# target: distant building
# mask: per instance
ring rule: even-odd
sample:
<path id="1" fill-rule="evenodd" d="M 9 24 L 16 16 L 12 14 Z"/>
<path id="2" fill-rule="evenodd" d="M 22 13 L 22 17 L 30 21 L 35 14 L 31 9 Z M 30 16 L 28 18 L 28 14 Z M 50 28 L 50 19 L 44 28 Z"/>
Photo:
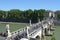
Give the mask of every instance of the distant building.
<path id="1" fill-rule="evenodd" d="M 46 17 L 51 17 L 49 18 L 54 17 L 55 17 L 55 13 L 53 12 L 47 11 L 46 13 Z"/>

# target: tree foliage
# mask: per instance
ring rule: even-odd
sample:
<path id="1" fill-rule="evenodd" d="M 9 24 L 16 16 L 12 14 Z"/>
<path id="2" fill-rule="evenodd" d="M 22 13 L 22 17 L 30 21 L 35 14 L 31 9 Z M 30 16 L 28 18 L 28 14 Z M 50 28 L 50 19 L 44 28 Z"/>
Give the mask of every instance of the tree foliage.
<path id="1" fill-rule="evenodd" d="M 53 38 L 50 40 L 56 40 L 55 37 L 51 37 Z"/>
<path id="2" fill-rule="evenodd" d="M 40 19 L 40 20 L 44 20 L 43 19 L 45 16 L 46 11 L 42 9 L 38 10 L 38 15 Z"/>
<path id="3" fill-rule="evenodd" d="M 0 18 L 6 18 L 4 19 L 8 18 L 12 18 L 13 20 L 13 18 L 22 19 L 20 18 L 25 19 L 38 19 L 38 16 L 42 21 L 45 16 L 46 10 L 45 9 L 33 10 L 30 9 L 22 11 L 23 10 L 16 9 L 12 9 L 8 11 L 6 11 L 0 10 Z"/>
<path id="4" fill-rule="evenodd" d="M 8 17 L 11 18 L 20 18 L 21 16 L 21 12 L 23 12 L 17 9 L 10 9 L 12 10 L 8 11 Z"/>
<path id="5" fill-rule="evenodd" d="M 58 19 L 60 19 L 60 10 L 58 10 L 54 13 L 56 14 Z"/>

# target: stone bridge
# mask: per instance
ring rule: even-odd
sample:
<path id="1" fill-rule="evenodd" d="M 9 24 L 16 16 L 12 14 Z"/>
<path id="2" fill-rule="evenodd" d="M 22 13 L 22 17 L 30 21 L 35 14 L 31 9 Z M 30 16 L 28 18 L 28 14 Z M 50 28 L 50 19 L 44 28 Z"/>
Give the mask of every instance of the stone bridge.
<path id="1" fill-rule="evenodd" d="M 9 25 L 7 25 L 7 27 L 8 35 L 6 40 L 21 40 L 23 38 L 27 38 L 29 40 L 32 38 L 35 39 L 39 38 L 39 40 L 42 40 L 44 36 L 48 36 L 53 34 L 50 32 L 52 28 L 53 23 L 53 19 L 49 19 L 45 20 L 41 21 L 43 22 L 39 22 L 35 24 L 31 24 L 31 25 L 24 28 L 18 30 L 11 33 L 10 34 Z"/>
<path id="2" fill-rule="evenodd" d="M 19 29 L 13 32 L 10 32 L 9 28 L 9 24 L 6 25 L 7 30 L 6 34 L 7 32 L 8 35 L 5 40 L 26 40 L 24 39 L 29 40 L 37 40 L 37 39 L 41 40 L 45 40 L 44 36 L 52 36 L 51 30 L 55 29 L 53 23 L 54 25 L 54 21 L 53 18 L 48 18 L 44 20 L 40 22 L 41 21 L 37 22 L 39 23 L 31 24 L 31 19 L 30 22 L 30 26 L 24 27 L 26 28 Z M 51 15 L 50 14 L 50 16 L 51 16 Z"/>

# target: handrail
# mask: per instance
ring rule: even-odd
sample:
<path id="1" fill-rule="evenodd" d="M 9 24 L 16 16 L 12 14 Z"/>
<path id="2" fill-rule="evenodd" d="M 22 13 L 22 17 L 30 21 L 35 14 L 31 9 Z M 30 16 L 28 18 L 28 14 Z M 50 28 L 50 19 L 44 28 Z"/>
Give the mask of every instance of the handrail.
<path id="1" fill-rule="evenodd" d="M 29 35 L 33 34 L 34 33 L 38 30 L 42 28 L 41 27 L 31 33 Z"/>
<path id="2" fill-rule="evenodd" d="M 19 29 L 16 31 L 10 33 L 13 34 L 17 32 L 20 32 L 25 31 L 23 30 L 27 28 L 26 27 Z"/>

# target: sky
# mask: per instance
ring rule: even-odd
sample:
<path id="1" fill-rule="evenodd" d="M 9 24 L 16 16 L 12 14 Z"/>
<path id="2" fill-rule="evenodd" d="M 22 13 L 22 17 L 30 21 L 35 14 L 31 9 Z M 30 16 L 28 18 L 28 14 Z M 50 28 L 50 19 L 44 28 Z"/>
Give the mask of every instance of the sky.
<path id="1" fill-rule="evenodd" d="M 60 10 L 60 0 L 0 0 L 0 10 L 5 10 L 16 9 L 25 10 L 30 9 L 34 10 L 35 9 L 41 9 L 52 10 L 53 11 Z"/>

